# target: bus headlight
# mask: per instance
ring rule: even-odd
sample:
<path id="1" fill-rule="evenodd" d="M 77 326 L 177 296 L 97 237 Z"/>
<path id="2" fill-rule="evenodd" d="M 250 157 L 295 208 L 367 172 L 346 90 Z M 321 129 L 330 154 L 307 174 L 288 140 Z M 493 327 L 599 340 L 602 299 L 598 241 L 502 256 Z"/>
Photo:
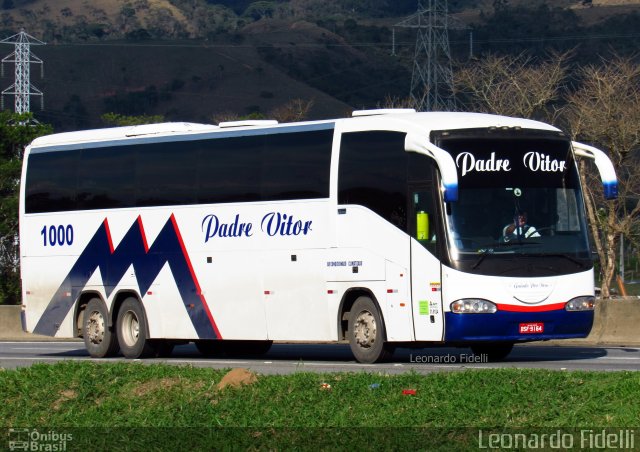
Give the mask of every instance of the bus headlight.
<path id="1" fill-rule="evenodd" d="M 450 306 L 452 312 L 459 314 L 473 313 L 480 314 L 491 314 L 497 312 L 497 306 L 493 303 L 487 300 L 481 299 L 462 299 L 453 302 Z"/>
<path id="2" fill-rule="evenodd" d="M 565 311 L 585 311 L 594 310 L 595 304 L 595 297 L 591 296 L 582 296 L 574 298 L 565 304 Z"/>

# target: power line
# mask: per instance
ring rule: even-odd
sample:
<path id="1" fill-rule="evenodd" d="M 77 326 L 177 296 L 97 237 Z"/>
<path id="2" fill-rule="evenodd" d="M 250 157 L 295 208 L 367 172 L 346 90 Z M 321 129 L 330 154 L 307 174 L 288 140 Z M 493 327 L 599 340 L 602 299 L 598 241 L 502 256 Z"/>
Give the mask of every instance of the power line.
<path id="1" fill-rule="evenodd" d="M 268 44 L 219 44 L 197 43 L 192 44 L 176 43 L 171 44 L 165 43 L 124 43 L 120 42 L 84 43 L 68 43 L 48 44 L 51 48 L 76 47 L 120 47 L 165 48 L 191 48 L 214 49 L 265 49 L 275 47 L 310 48 L 330 48 L 387 47 L 387 43 L 373 42 L 358 42 L 339 44 L 308 42 L 275 42 Z M 582 41 L 616 39 L 640 38 L 640 32 L 628 33 L 597 34 L 589 35 L 546 36 L 529 37 L 495 38 L 477 39 L 474 34 L 473 43 L 511 43 L 557 41 Z M 415 46 L 415 41 L 399 41 L 395 40 L 395 47 Z M 450 44 L 468 44 L 468 39 L 452 39 Z M 455 28 L 450 25 L 450 29 Z"/>

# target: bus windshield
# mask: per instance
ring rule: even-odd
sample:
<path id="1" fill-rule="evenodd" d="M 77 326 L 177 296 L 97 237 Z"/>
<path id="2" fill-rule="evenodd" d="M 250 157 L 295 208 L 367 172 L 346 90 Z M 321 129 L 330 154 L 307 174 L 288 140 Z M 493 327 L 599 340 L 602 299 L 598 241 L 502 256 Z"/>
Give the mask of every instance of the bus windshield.
<path id="1" fill-rule="evenodd" d="M 590 252 L 579 179 L 568 141 L 557 137 L 501 137 L 465 137 L 442 140 L 440 146 L 451 153 L 458 169 L 459 200 L 446 206 L 445 224 L 450 257 L 453 265 L 466 271 L 488 274 L 557 274 L 584 270 L 591 267 Z"/>

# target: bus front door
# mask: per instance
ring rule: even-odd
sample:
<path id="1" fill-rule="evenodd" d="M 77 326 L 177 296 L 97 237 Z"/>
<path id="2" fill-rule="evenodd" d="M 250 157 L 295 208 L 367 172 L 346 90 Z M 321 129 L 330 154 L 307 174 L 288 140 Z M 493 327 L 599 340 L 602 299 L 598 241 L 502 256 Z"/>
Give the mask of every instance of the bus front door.
<path id="1" fill-rule="evenodd" d="M 441 263 L 437 256 L 438 252 L 437 245 L 442 236 L 436 218 L 436 212 L 433 193 L 430 187 L 412 187 L 409 203 L 409 231 L 412 237 L 410 241 L 411 261 L 411 288 L 413 321 L 416 341 L 443 341 L 444 321 L 441 287 Z"/>

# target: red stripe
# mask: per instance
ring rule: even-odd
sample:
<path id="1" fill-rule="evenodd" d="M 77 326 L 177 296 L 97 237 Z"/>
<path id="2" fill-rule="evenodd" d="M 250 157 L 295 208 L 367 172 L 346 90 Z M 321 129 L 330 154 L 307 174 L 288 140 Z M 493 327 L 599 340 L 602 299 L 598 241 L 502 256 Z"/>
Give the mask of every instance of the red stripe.
<path id="1" fill-rule="evenodd" d="M 191 262 L 186 249 L 185 245 L 178 227 L 174 214 L 170 217 L 175 231 L 186 262 L 197 290 L 197 294 L 201 299 L 206 313 L 210 321 L 218 339 L 223 339 L 214 320 L 208 306 L 203 294 Z"/>
<path id="2" fill-rule="evenodd" d="M 541 312 L 548 311 L 561 310 L 565 308 L 565 303 L 554 303 L 556 304 L 551 304 L 539 306 L 524 306 L 518 305 L 498 304 L 497 306 L 498 310 L 502 311 L 513 312 Z"/>
<path id="3" fill-rule="evenodd" d="M 141 234 L 145 251 L 145 253 L 148 253 L 149 249 L 147 240 L 145 232 L 141 218 L 141 216 L 138 216 L 137 220 Z"/>
<path id="4" fill-rule="evenodd" d="M 113 254 L 114 252 L 114 248 L 112 239 L 108 222 L 107 218 L 106 217 L 103 223 L 105 228 L 105 229 L 110 250 L 110 253 Z"/>

